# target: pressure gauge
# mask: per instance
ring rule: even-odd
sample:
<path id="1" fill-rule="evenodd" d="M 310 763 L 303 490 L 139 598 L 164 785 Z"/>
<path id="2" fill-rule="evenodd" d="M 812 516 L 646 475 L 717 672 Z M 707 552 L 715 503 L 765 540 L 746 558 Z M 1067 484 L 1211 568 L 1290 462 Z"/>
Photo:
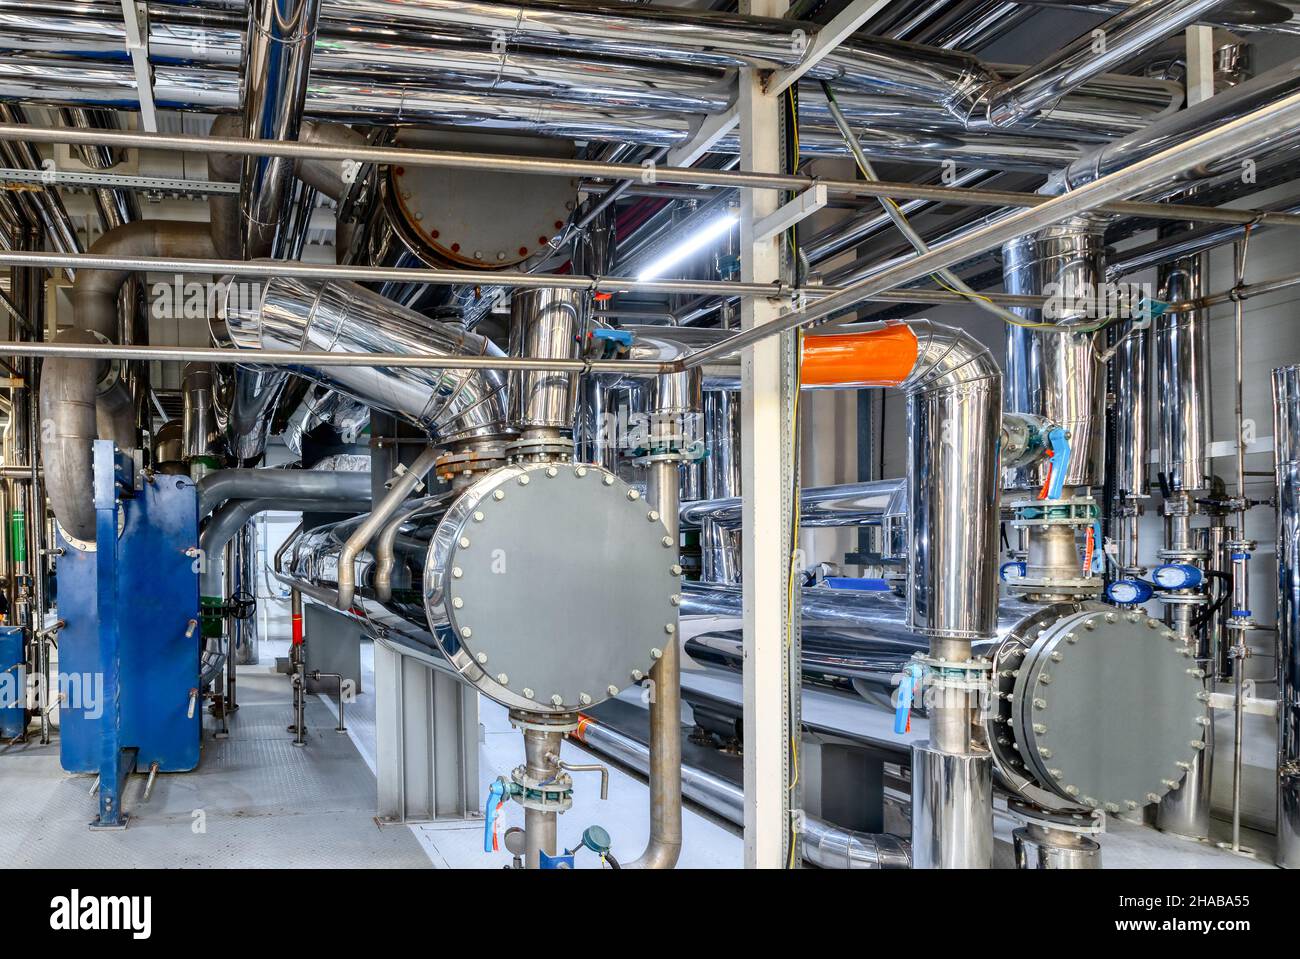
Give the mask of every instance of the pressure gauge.
<path id="1" fill-rule="evenodd" d="M 1108 598 L 1113 602 L 1120 605 L 1132 605 L 1144 603 L 1150 599 L 1153 593 L 1152 587 L 1148 584 L 1139 580 L 1117 580 L 1108 586 L 1106 592 Z"/>
<path id="2" fill-rule="evenodd" d="M 1203 575 L 1200 569 L 1190 564 L 1180 564 L 1176 563 L 1157 567 L 1153 572 L 1152 577 L 1156 586 L 1163 590 L 1174 590 L 1195 588 L 1203 582 Z"/>

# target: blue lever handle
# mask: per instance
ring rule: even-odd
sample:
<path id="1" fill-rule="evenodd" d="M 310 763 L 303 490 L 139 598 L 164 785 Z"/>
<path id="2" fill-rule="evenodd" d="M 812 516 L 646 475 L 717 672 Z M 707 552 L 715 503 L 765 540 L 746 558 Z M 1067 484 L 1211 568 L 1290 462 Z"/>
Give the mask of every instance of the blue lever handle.
<path id="1" fill-rule="evenodd" d="M 912 663 L 905 668 L 903 677 L 899 684 L 899 696 L 895 714 L 894 733 L 901 735 L 907 731 L 912 707 L 916 693 L 919 692 L 922 674 L 922 667 L 918 664 Z"/>
<path id="2" fill-rule="evenodd" d="M 1048 448 L 1052 451 L 1051 479 L 1048 491 L 1048 498 L 1054 500 L 1060 499 L 1063 494 L 1063 489 L 1071 455 L 1071 448 L 1065 430 L 1056 426 L 1047 432 Z"/>
<path id="3" fill-rule="evenodd" d="M 494 851 L 493 842 L 497 809 L 504 796 L 505 790 L 505 783 L 499 779 L 492 782 L 489 789 L 484 814 L 485 831 L 484 836 L 484 851 L 489 853 Z"/>

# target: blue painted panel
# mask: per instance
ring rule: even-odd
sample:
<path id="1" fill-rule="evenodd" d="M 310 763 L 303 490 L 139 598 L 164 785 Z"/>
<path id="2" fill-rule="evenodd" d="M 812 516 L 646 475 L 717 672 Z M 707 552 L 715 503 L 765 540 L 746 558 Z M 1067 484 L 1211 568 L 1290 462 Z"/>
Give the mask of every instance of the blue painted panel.
<path id="1" fill-rule="evenodd" d="M 24 636 L 22 628 L 17 626 L 0 626 L 0 738 L 7 740 L 21 735 L 25 727 L 25 678 L 23 647 Z"/>
<path id="2" fill-rule="evenodd" d="M 194 484 L 188 477 L 156 475 L 132 496 L 118 500 L 124 519 L 117 541 L 116 598 L 102 608 L 115 610 L 119 650 L 117 659 L 121 749 L 138 749 L 137 768 L 146 768 L 156 761 L 161 771 L 186 771 L 198 764 L 201 708 L 187 718 L 190 692 L 197 687 L 201 638 L 197 629 L 187 638 L 189 623 L 198 616 L 198 577 L 188 550 L 198 547 L 197 498 Z M 67 695 L 61 710 L 61 760 L 65 771 L 98 772 L 102 767 L 103 724 L 110 721 L 114 711 L 102 699 L 114 684 L 103 682 L 110 664 L 105 662 L 97 614 L 97 552 L 85 552 L 63 541 L 64 551 L 58 562 L 59 613 L 67 624 L 60 636 L 60 691 Z"/>

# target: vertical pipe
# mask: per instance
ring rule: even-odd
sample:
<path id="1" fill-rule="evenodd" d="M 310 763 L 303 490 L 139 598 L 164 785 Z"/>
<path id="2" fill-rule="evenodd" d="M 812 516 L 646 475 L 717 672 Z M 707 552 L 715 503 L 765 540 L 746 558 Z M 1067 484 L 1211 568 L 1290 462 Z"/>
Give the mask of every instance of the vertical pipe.
<path id="1" fill-rule="evenodd" d="M 544 853 L 552 857 L 557 854 L 557 812 L 539 809 L 526 804 L 524 809 L 525 827 L 525 866 L 529 869 L 540 869 L 540 854 Z M 558 731 L 552 732 L 528 725 L 524 730 L 526 774 L 534 781 L 543 782 L 553 777 L 556 768 L 548 757 L 559 755 L 564 733 Z"/>
<path id="2" fill-rule="evenodd" d="M 1283 867 L 1300 869 L 1300 365 L 1273 370 L 1276 476 L 1278 487 L 1277 534 L 1278 585 L 1277 660 L 1279 695 L 1279 736 L 1277 802 L 1278 816 L 1276 862 Z"/>
<path id="3" fill-rule="evenodd" d="M 680 642 L 675 632 L 664 645 L 662 655 L 651 670 L 650 733 L 650 837 L 645 852 L 628 867 L 633 868 L 670 869 L 676 865 L 682 844 L 680 650 Z M 653 503 L 674 542 L 679 538 L 679 507 L 678 464 L 676 459 L 662 459 L 651 463 L 647 492 L 648 502 Z"/>
<path id="4" fill-rule="evenodd" d="M 252 0 L 248 7 L 247 34 L 241 96 L 244 107 L 244 137 L 291 142 L 299 137 L 321 0 Z M 281 227 L 293 178 L 294 162 L 290 157 L 247 157 L 243 160 L 240 195 L 241 251 L 244 260 L 269 256 L 282 257 L 290 239 Z"/>
<path id="5" fill-rule="evenodd" d="M 917 365 L 906 381 L 909 435 L 909 627 L 931 639 L 926 697 L 930 726 L 930 740 L 913 746 L 913 843 L 916 868 L 991 868 L 993 854 L 992 763 L 989 753 L 972 748 L 972 718 L 978 703 L 969 690 L 987 677 L 972 659 L 972 640 L 994 636 L 997 624 L 997 579 L 999 464 L 998 444 L 1001 432 L 1002 376 L 989 351 L 963 332 L 920 322 L 911 324 L 918 341 Z"/>
<path id="6" fill-rule="evenodd" d="M 1008 325 L 1005 400 L 1007 410 L 1038 416 L 1069 431 L 1072 453 L 1064 485 L 1068 488 L 1099 487 L 1104 475 L 1103 415 L 1105 383 L 1095 359 L 1091 335 Z M 1085 215 L 1012 241 L 1004 246 L 1004 283 L 1008 293 L 1051 297 L 1050 310 L 1015 309 L 1029 323 L 1064 323 L 1079 320 L 1104 284 L 1104 223 Z M 1019 490 L 1038 489 L 1044 480 L 1042 462 L 1008 472 L 1006 487 Z"/>

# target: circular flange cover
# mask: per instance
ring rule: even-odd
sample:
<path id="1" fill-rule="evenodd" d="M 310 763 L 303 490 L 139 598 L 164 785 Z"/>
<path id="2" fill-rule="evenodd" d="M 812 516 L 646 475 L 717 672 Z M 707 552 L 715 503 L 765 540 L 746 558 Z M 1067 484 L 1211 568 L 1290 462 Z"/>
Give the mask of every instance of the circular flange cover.
<path id="1" fill-rule="evenodd" d="M 1201 698 L 1204 685 L 1190 651 L 1166 625 L 1139 612 L 1102 611 L 1094 607 L 1061 619 L 1046 629 L 1023 657 L 1015 681 L 1011 723 L 1020 756 L 1042 784 L 1049 785 L 1067 801 L 1112 812 L 1132 810 L 1158 800 L 1181 782 L 1203 738 L 1207 705 Z"/>
<path id="2" fill-rule="evenodd" d="M 647 674 L 664 646 L 677 640 L 679 585 L 678 551 L 663 522 L 634 488 L 598 466 L 536 463 L 507 466 L 492 472 L 468 488 L 446 513 L 431 541 L 425 576 L 425 607 L 434 636 L 453 665 L 479 690 L 509 708 L 545 713 L 575 712 L 604 700 Z"/>

